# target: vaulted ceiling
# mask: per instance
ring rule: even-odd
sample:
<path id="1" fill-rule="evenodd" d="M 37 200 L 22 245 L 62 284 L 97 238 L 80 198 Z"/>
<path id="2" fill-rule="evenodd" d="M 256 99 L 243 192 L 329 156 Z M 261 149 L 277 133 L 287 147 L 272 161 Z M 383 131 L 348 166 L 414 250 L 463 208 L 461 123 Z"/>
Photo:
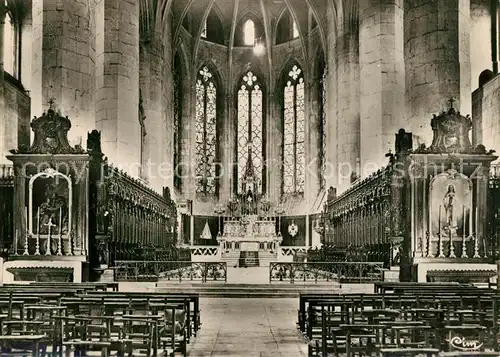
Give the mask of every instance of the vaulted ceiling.
<path id="1" fill-rule="evenodd" d="M 216 13 L 222 24 L 227 42 L 231 44 L 240 19 L 249 13 L 260 20 L 263 24 L 266 41 L 271 44 L 276 25 L 282 15 L 288 11 L 299 28 L 300 37 L 308 35 L 312 21 L 319 27 L 323 47 L 326 34 L 326 24 L 327 3 L 331 0 L 172 0 L 171 9 L 173 16 L 173 30 L 174 40 L 178 35 L 187 16 L 192 26 L 191 34 L 196 38 L 201 35 L 201 27 L 212 10 Z"/>

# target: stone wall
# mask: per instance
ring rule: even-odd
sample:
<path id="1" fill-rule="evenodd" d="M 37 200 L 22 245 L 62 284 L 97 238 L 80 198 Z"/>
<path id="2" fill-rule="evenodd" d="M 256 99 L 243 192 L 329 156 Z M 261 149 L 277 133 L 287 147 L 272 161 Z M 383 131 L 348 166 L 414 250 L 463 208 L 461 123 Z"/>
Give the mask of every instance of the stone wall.
<path id="1" fill-rule="evenodd" d="M 6 74 L 3 83 L 4 107 L 4 114 L 0 117 L 2 120 L 0 127 L 0 164 L 10 164 L 11 162 L 5 157 L 11 149 L 16 149 L 21 145 L 30 146 L 30 98 L 18 81 Z"/>
<path id="2" fill-rule="evenodd" d="M 472 98 L 473 138 L 474 144 L 483 144 L 488 149 L 493 149 L 500 153 L 500 142 L 498 139 L 500 135 L 500 76 L 497 76 L 480 88 L 473 92 Z"/>
<path id="3" fill-rule="evenodd" d="M 492 58 L 491 53 L 492 49 L 491 44 L 491 31 L 490 0 L 471 0 L 470 3 L 471 28 L 470 39 L 471 81 L 471 88 L 474 90 L 478 88 L 478 81 L 480 73 L 485 70 L 488 69 L 492 70 Z"/>

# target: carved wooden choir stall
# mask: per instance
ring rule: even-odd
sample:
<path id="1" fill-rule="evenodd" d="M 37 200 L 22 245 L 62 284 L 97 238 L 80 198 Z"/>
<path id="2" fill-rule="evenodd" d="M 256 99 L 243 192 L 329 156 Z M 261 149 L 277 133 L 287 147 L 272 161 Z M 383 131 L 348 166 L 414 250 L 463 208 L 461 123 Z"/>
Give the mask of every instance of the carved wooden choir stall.
<path id="1" fill-rule="evenodd" d="M 346 251 L 357 249 L 373 259 L 381 258 L 389 262 L 388 266 L 400 267 L 399 278 L 403 281 L 448 281 L 487 282 L 495 273 L 492 239 L 488 232 L 488 184 L 490 163 L 498 158 L 481 145 L 473 148 L 468 137 L 472 126 L 471 118 L 460 115 L 452 106 L 449 110 L 432 119 L 433 141 L 430 147 L 422 145 L 415 150 L 412 149 L 412 134 L 401 129 L 396 136 L 396 154 L 387 154 L 390 159 L 389 165 L 355 185 L 338 197 L 331 195 L 325 207 L 325 244 L 339 248 L 344 247 Z"/>

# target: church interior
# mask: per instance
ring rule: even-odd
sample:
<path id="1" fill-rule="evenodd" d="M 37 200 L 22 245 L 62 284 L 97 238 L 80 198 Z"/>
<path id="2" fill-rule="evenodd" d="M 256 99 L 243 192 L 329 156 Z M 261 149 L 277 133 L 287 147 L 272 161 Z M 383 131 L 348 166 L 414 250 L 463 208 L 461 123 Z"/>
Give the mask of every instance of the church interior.
<path id="1" fill-rule="evenodd" d="M 0 0 L 0 356 L 342 356 L 500 356 L 500 294 L 497 286 L 500 256 L 500 167 L 495 150 L 500 150 L 500 78 L 498 74 L 500 1 L 491 0 Z"/>

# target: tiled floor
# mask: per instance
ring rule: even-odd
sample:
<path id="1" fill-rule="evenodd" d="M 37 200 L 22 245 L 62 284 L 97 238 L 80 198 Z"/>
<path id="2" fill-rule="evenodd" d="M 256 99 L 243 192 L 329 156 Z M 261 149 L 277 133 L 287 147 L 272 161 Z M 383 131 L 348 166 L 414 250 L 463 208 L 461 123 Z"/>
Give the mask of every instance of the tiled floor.
<path id="1" fill-rule="evenodd" d="M 209 356 L 214 357 L 292 357 L 307 356 L 307 348 L 296 327 L 298 299 L 278 299 L 212 298 L 200 300 L 202 327 L 189 350 L 188 356 L 193 357 Z"/>

